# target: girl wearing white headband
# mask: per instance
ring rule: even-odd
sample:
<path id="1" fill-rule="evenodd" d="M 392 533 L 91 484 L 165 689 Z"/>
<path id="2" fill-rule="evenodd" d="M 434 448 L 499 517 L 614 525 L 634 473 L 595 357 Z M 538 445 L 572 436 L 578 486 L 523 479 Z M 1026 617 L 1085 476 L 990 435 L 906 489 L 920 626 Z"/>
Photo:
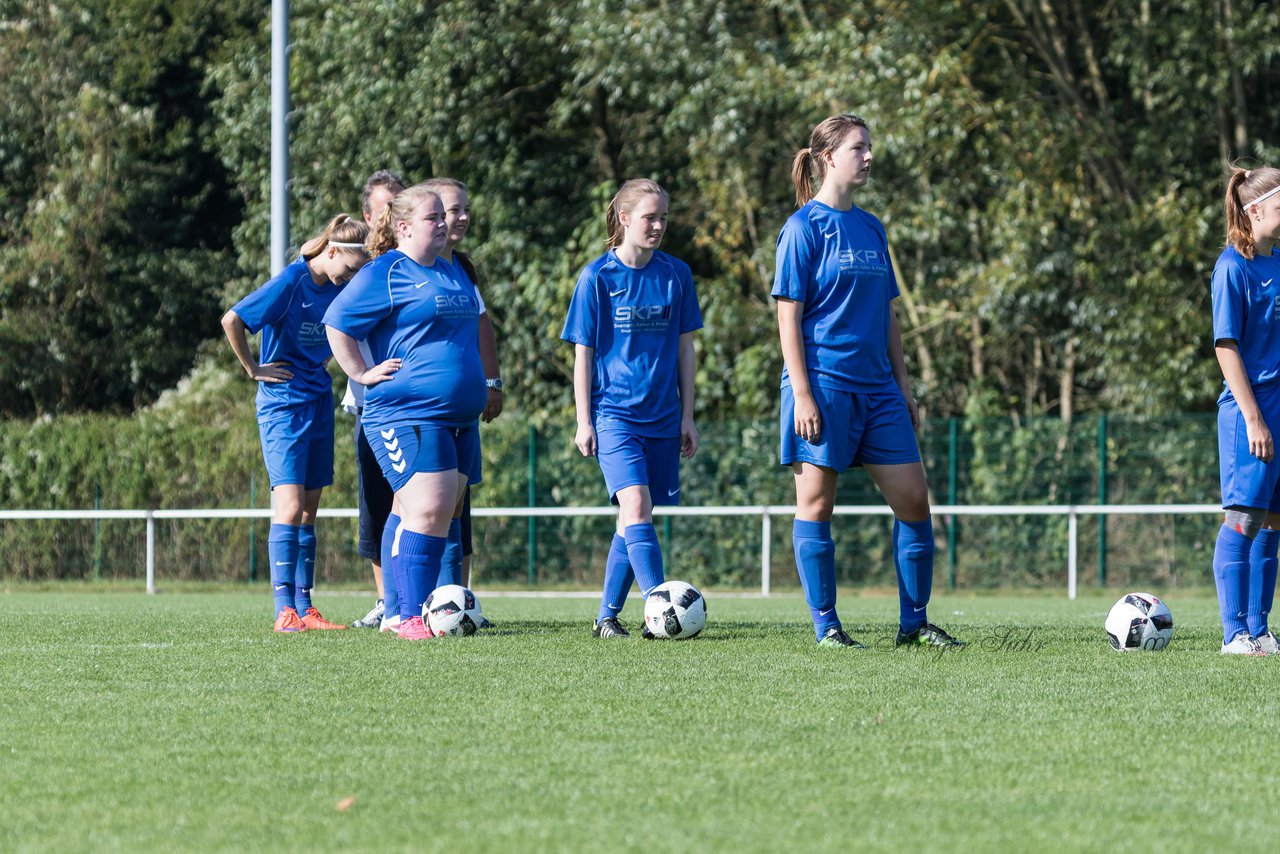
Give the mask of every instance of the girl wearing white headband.
<path id="1" fill-rule="evenodd" d="M 1219 401 L 1218 426 L 1221 488 L 1225 519 L 1216 541 L 1213 565 L 1223 627 L 1223 654 L 1263 655 L 1280 653 L 1280 645 L 1267 624 L 1277 579 L 1277 552 L 1280 545 L 1280 462 L 1276 459 L 1272 425 L 1280 426 L 1280 337 L 1280 254 L 1275 251 L 1280 239 L 1280 169 L 1262 168 L 1249 171 L 1234 168 L 1229 178 L 1224 202 L 1227 244 L 1217 259 L 1212 276 L 1212 300 L 1215 352 L 1226 383 Z"/>
<path id="2" fill-rule="evenodd" d="M 322 320 L 325 312 L 342 287 L 368 260 L 363 247 L 369 227 L 343 213 L 331 219 L 321 234 L 301 246 L 300 257 L 229 310 L 221 322 L 233 350 L 248 376 L 258 383 L 257 413 L 264 456 L 275 501 L 268 543 L 277 632 L 346 628 L 325 620 L 310 602 L 314 582 L 316 543 L 314 524 L 322 489 L 333 482 L 334 409 L 331 380 L 325 366 L 332 354 Z M 247 343 L 247 333 L 262 331 L 260 360 L 255 358 Z"/>

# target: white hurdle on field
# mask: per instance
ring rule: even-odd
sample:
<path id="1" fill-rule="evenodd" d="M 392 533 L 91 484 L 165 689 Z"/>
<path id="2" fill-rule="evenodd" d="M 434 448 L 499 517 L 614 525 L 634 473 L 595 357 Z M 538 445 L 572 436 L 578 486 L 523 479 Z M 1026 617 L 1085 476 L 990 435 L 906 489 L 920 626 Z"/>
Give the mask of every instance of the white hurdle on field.
<path id="1" fill-rule="evenodd" d="M 1081 515 L 1169 515 L 1222 513 L 1221 506 L 1209 504 L 1088 505 L 936 505 L 931 508 L 934 516 L 1068 516 L 1067 596 L 1070 600 L 1077 597 L 1078 520 Z M 155 594 L 155 520 L 163 519 L 271 518 L 272 510 L 258 509 L 41 510 L 0 510 L 0 520 L 146 520 L 146 591 Z M 654 507 L 654 516 L 754 516 L 760 519 L 761 544 L 760 563 L 761 576 L 760 593 L 767 597 L 771 591 L 771 551 L 772 517 L 795 515 L 794 505 L 741 506 Z M 490 508 L 472 507 L 473 517 L 502 518 L 612 516 L 617 512 L 615 507 L 518 507 Z M 834 509 L 835 515 L 891 515 L 888 506 L 837 505 Z M 356 508 L 320 508 L 318 516 L 330 518 L 355 518 L 359 514 Z"/>

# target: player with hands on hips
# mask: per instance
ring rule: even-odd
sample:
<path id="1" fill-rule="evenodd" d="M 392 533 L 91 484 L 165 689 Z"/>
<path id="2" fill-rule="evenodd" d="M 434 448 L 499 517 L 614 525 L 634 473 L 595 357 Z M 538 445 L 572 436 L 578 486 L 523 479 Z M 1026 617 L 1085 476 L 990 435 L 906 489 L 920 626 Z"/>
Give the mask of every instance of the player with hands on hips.
<path id="1" fill-rule="evenodd" d="M 781 463 L 793 469 L 798 509 L 793 526 L 794 555 L 819 646 L 863 648 L 845 633 L 836 611 L 836 565 L 831 523 L 839 475 L 851 466 L 864 466 L 887 500 L 895 516 L 892 537 L 900 600 L 900 621 L 895 643 L 951 647 L 963 645 L 927 619 L 935 550 L 926 479 L 914 433 L 918 420 L 892 300 L 899 294 L 883 226 L 877 218 L 853 204 L 852 196 L 868 181 L 873 160 L 871 138 L 865 119 L 845 113 L 827 118 L 813 129 L 808 146 L 793 157 L 792 177 L 799 209 L 788 219 L 778 238 L 774 287 L 783 363 L 781 398 Z"/>
<path id="2" fill-rule="evenodd" d="M 1252 170 L 1232 169 L 1225 194 L 1226 244 L 1215 263 L 1211 282 L 1214 348 L 1226 385 L 1218 400 L 1218 432 L 1220 475 L 1224 520 L 1215 543 L 1213 570 L 1223 629 L 1222 654 L 1260 655 L 1280 653 L 1280 645 L 1268 625 L 1277 579 L 1277 553 L 1280 546 L 1280 462 L 1276 458 L 1272 425 L 1280 424 L 1280 279 L 1280 169 L 1265 167 Z"/>
<path id="3" fill-rule="evenodd" d="M 363 427 L 394 494 L 393 513 L 401 519 L 391 554 L 392 573 L 400 595 L 399 638 L 422 641 L 431 637 L 422 617 L 423 604 L 437 584 L 451 520 L 468 484 L 480 482 L 481 470 L 478 418 L 488 401 L 478 346 L 479 303 L 474 285 L 439 257 L 448 237 L 441 197 L 420 184 L 399 192 L 375 225 L 367 246 L 372 259 L 327 311 L 325 321 L 334 355 L 348 376 L 366 387 Z M 376 364 L 370 367 L 357 344 L 365 338 Z"/>
<path id="4" fill-rule="evenodd" d="M 653 505 L 678 505 L 680 490 L 680 459 L 693 457 L 699 444 L 694 418 L 695 354 L 692 334 L 703 325 L 689 265 L 658 249 L 666 230 L 670 197 L 660 185 L 647 179 L 625 181 L 606 212 L 609 250 L 584 268 L 577 281 L 561 338 L 574 345 L 573 387 L 577 422 L 574 444 L 584 456 L 597 457 L 610 499 L 618 505 L 617 523 L 607 558 L 602 596 L 592 634 L 603 639 L 630 635 L 618 619 L 633 579 L 644 596 L 664 581 L 663 558 L 653 522 Z"/>
<path id="5" fill-rule="evenodd" d="M 363 246 L 368 231 L 366 226 L 342 213 L 332 219 L 321 234 L 302 246 L 300 257 L 225 313 L 221 323 L 235 355 L 250 378 L 259 383 L 256 405 L 262 447 L 275 502 L 268 542 L 277 632 L 346 628 L 327 621 L 311 603 L 316 551 L 315 520 L 323 488 L 333 483 L 334 410 L 331 381 L 325 366 L 331 354 L 322 318 L 342 287 L 367 261 Z M 262 330 L 261 361 L 253 357 L 246 335 Z"/>

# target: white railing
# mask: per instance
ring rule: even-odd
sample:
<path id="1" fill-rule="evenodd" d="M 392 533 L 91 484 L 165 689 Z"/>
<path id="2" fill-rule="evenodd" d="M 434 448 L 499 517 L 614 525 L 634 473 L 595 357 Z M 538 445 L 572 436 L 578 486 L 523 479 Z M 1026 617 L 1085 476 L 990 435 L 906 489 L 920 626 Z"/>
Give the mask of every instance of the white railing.
<path id="1" fill-rule="evenodd" d="M 1077 597 L 1078 520 L 1080 515 L 1169 515 L 1222 513 L 1221 506 L 1209 504 L 1163 504 L 1155 505 L 936 505 L 931 508 L 935 517 L 964 516 L 1068 516 L 1067 596 L 1072 600 Z M 102 510 L 0 510 L 0 520 L 146 520 L 146 591 L 155 594 L 155 520 L 163 519 L 271 518 L 272 510 L 258 509 Z M 654 507 L 655 516 L 756 516 L 760 518 L 761 541 L 760 566 L 762 595 L 769 596 L 771 591 L 771 541 L 773 516 L 794 516 L 795 507 L 790 504 L 744 506 Z M 536 517 L 612 516 L 617 512 L 615 507 L 516 507 L 492 508 L 472 507 L 474 517 L 529 518 Z M 889 515 L 891 511 L 885 506 L 837 505 L 834 510 L 835 515 Z M 359 514 L 355 508 L 321 508 L 317 516 L 331 518 L 355 518 Z"/>

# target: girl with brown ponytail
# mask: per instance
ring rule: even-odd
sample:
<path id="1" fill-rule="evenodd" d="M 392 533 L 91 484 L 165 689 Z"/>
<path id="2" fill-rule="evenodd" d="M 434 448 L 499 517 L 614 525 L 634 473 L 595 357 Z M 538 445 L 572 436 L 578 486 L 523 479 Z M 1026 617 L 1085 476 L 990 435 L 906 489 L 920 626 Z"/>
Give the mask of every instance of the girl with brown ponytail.
<path id="1" fill-rule="evenodd" d="M 1280 239 L 1280 168 L 1246 170 L 1233 168 L 1228 179 L 1224 203 L 1227 245 L 1219 255 L 1212 274 L 1212 301 L 1215 353 L 1226 383 L 1218 401 L 1220 476 L 1225 517 L 1216 542 L 1213 566 L 1223 628 L 1222 654 L 1276 654 L 1280 647 L 1267 622 L 1274 596 L 1280 540 L 1280 461 L 1276 460 L 1272 425 L 1280 425 L 1280 254 L 1275 251 Z"/>
<path id="2" fill-rule="evenodd" d="M 933 572 L 934 544 L 927 485 L 915 434 L 917 414 L 892 301 L 899 294 L 883 226 L 875 216 L 853 205 L 852 194 L 869 180 L 873 160 L 870 132 L 861 116 L 842 114 L 829 117 L 813 128 L 809 145 L 793 157 L 791 176 L 800 209 L 787 220 L 778 239 L 774 288 L 783 360 L 781 422 L 781 463 L 792 468 L 798 501 L 792 539 L 795 558 L 819 646 L 850 649 L 864 647 L 845 633 L 836 612 L 835 548 L 830 525 L 839 474 L 851 466 L 864 466 L 894 512 L 893 544 L 900 596 L 899 644 L 957 647 L 963 644 L 927 619 Z"/>
<path id="3" fill-rule="evenodd" d="M 268 544 L 276 615 L 275 632 L 296 632 L 308 629 L 341 629 L 346 627 L 328 622 L 311 603 L 316 547 L 314 523 L 322 491 L 333 479 L 334 407 L 331 381 L 325 365 L 332 354 L 323 323 L 324 313 L 343 286 L 367 261 L 363 246 L 369 230 L 366 225 L 342 213 L 331 220 L 320 234 L 303 244 L 299 258 L 224 314 L 221 323 L 233 350 L 248 376 L 258 382 L 257 412 L 263 451 L 275 502 Z M 262 330 L 261 359 L 255 359 L 247 341 L 247 333 Z"/>

